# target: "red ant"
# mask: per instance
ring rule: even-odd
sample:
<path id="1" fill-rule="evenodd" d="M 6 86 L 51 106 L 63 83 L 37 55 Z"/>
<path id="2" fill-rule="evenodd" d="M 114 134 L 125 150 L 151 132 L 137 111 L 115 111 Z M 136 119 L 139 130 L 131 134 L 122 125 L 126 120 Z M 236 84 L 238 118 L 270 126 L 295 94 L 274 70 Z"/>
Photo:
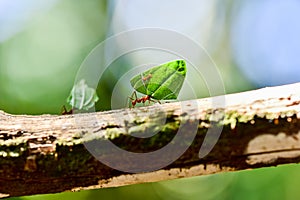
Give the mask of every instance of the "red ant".
<path id="1" fill-rule="evenodd" d="M 61 113 L 63 114 L 61 115 L 64 115 L 73 114 L 74 110 L 75 109 L 68 110 L 70 111 L 67 110 L 65 105 L 63 105 L 62 109 L 63 107 L 63 109 Z"/>
<path id="2" fill-rule="evenodd" d="M 143 82 L 148 81 L 150 81 L 148 80 L 152 78 L 152 74 L 148 74 L 147 76 L 143 77 L 142 78 Z"/>
<path id="3" fill-rule="evenodd" d="M 133 106 L 134 108 L 137 103 L 142 103 L 144 104 L 147 100 L 149 103 L 150 105 L 150 102 L 156 102 L 160 103 L 160 101 L 158 100 L 154 100 L 150 98 L 152 98 L 151 95 L 147 95 L 140 98 L 137 97 L 136 91 L 134 91 L 132 95 L 130 96 L 132 97 L 128 97 L 131 101 L 132 108 Z"/>

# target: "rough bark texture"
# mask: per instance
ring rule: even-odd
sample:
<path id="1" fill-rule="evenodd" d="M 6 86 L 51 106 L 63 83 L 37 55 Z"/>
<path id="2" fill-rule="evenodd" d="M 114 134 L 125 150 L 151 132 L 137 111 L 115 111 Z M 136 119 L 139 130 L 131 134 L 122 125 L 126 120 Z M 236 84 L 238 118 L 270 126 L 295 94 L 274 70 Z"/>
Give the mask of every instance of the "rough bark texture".
<path id="1" fill-rule="evenodd" d="M 117 186 L 149 182 L 221 172 L 263 167 L 287 163 L 298 163 L 300 159 L 300 83 L 283 86 L 268 88 L 247 92 L 203 99 L 150 106 L 140 108 L 61 116 L 47 115 L 36 116 L 20 115 L 11 115 L 0 111 L 0 197 L 52 193 L 65 191 Z M 113 144 L 125 150 L 121 153 L 111 152 L 107 144 Z M 131 160 L 140 158 L 138 153 L 148 154 L 144 160 L 135 162 Z M 119 170 L 109 167 L 98 160 L 105 160 L 110 165 L 117 164 Z M 159 157 L 151 157 L 152 162 L 147 161 L 147 156 L 153 156 L 156 152 L 160 152 Z M 162 151 L 168 144 L 172 151 Z M 136 152 L 127 156 L 126 151 Z M 168 163 L 160 170 L 161 163 Z M 139 172 L 135 173 L 124 172 L 120 169 L 125 169 L 130 172 Z M 153 172 L 146 172 L 154 169 L 160 169 Z M 182 152 L 176 157 L 177 150 Z"/>

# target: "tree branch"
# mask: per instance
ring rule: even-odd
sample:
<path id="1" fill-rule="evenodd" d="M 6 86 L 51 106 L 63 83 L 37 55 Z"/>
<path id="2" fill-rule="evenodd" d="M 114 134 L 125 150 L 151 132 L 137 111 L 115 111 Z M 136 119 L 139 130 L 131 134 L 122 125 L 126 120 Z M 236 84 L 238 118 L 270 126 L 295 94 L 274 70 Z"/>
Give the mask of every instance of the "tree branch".
<path id="1" fill-rule="evenodd" d="M 271 166 L 287 163 L 298 163 L 300 159 L 300 83 L 210 98 L 164 104 L 131 109 L 126 109 L 80 114 L 60 116 L 50 115 L 32 116 L 24 115 L 11 115 L 0 111 L 0 192 L 3 196 L 16 196 L 47 193 L 52 193 L 64 191 L 117 186 L 164 180 L 230 171 Z M 123 153 L 112 151 L 107 144 L 113 144 L 123 149 Z M 131 162 L 141 155 L 147 155 L 142 162 Z M 161 157 L 153 157 L 153 162 L 149 162 L 148 157 L 160 152 Z M 171 151 L 161 152 L 169 144 Z M 101 162 L 103 161 L 112 166 L 117 166 L 115 170 Z M 177 150 L 182 152 L 174 159 Z M 127 151 L 136 152 L 127 156 Z M 146 172 L 153 169 L 160 169 L 152 172 Z M 165 163 L 162 169 L 158 168 Z M 122 168 L 128 171 L 123 173 Z"/>

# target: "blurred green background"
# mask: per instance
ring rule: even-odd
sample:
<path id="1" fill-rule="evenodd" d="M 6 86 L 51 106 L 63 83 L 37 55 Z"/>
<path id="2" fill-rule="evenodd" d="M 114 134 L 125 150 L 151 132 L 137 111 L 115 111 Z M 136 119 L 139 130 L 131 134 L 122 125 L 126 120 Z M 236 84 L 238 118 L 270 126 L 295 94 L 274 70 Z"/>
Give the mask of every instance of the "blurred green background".
<path id="1" fill-rule="evenodd" d="M 78 70 L 81 64 L 95 46 L 106 38 L 123 31 L 144 27 L 159 27 L 173 30 L 186 35 L 202 45 L 217 66 L 223 80 L 226 93 L 243 91 L 265 86 L 278 85 L 300 81 L 299 71 L 300 61 L 298 54 L 300 46 L 300 26 L 298 22 L 300 11 L 300 3 L 296 0 L 279 1 L 275 4 L 269 0 L 255 1 L 221 0 L 203 1 L 194 0 L 184 1 L 175 0 L 167 2 L 138 0 L 126 1 L 114 0 L 110 1 L 98 0 L 79 1 L 63 0 L 44 0 L 39 2 L 31 0 L 0 0 L 0 109 L 13 114 L 59 114 L 73 85 Z M 287 165 L 280 167 L 214 175 L 169 181 L 158 183 L 136 185 L 109 189 L 93 190 L 76 193 L 67 192 L 59 194 L 17 198 L 16 199 L 133 199 L 254 199 L 294 199 L 300 196 L 298 176 L 300 169 L 299 165 Z M 101 101 L 97 108 L 99 110 L 111 109 L 111 100 L 114 87 L 124 72 L 132 67 L 128 60 L 120 58 L 111 69 L 108 69 L 97 91 Z M 195 88 L 199 93 L 198 98 L 210 96 L 199 81 L 199 87 Z M 190 77 L 186 78 L 192 82 L 198 81 Z M 122 97 L 119 102 L 123 103 Z"/>

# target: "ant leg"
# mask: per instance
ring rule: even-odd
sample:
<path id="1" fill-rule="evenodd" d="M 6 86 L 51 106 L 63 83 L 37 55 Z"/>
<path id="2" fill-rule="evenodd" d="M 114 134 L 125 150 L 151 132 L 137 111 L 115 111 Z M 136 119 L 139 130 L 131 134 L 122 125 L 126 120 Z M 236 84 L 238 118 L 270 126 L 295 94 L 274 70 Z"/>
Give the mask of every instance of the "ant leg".
<path id="1" fill-rule="evenodd" d="M 134 98 L 135 100 L 138 99 L 136 91 L 134 91 L 132 95 L 133 96 L 134 94 Z"/>
<path id="2" fill-rule="evenodd" d="M 156 102 L 150 98 L 148 100 L 148 105 L 150 105 L 150 102 Z"/>
<path id="3" fill-rule="evenodd" d="M 125 104 L 125 109 L 126 107 L 131 108 L 131 106 L 133 99 L 132 97 L 133 95 L 129 96 L 127 96 Z"/>
<path id="4" fill-rule="evenodd" d="M 136 91 L 134 91 L 131 96 L 128 96 L 127 98 L 125 107 L 129 106 L 127 107 L 132 108 L 134 107 L 133 102 L 136 101 L 137 97 Z"/>
<path id="5" fill-rule="evenodd" d="M 150 106 L 150 102 L 157 103 L 157 101 L 160 105 L 162 103 L 158 100 L 155 100 L 150 98 L 149 97 L 148 102 Z"/>
<path id="6" fill-rule="evenodd" d="M 66 106 L 64 104 L 62 107 L 62 111 L 61 112 L 62 114 L 66 114 L 67 112 Z"/>

